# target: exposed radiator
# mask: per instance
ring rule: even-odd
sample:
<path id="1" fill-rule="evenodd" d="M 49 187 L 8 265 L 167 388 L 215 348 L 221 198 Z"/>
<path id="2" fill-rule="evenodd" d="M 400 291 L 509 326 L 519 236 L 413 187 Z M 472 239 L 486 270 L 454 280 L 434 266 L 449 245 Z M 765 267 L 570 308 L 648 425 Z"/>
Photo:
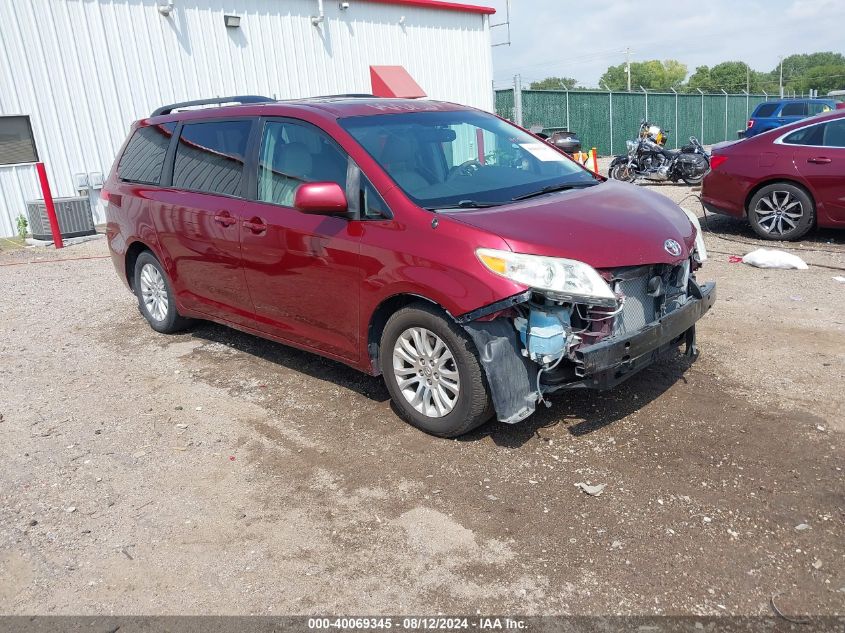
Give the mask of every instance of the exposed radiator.
<path id="1" fill-rule="evenodd" d="M 88 197 L 60 197 L 54 199 L 54 204 L 61 234 L 63 238 L 68 238 L 95 234 L 96 231 Z M 34 239 L 43 240 L 52 240 L 52 233 L 44 200 L 32 200 L 26 203 L 27 212 L 30 230 Z"/>
<path id="2" fill-rule="evenodd" d="M 686 296 L 685 287 L 688 275 L 688 264 L 670 267 L 664 266 L 641 267 L 637 270 L 639 274 L 618 280 L 618 289 L 625 297 L 623 308 L 614 320 L 613 335 L 630 334 L 653 322 L 663 314 L 670 312 L 683 304 Z M 657 296 L 648 293 L 649 279 L 658 274 L 662 278 L 661 289 Z M 672 300 L 667 303 L 667 296 Z"/>
<path id="3" fill-rule="evenodd" d="M 616 318 L 614 330 L 614 334 L 631 334 L 656 319 L 656 312 L 655 297 L 648 295 L 648 286 L 649 274 L 638 277 L 619 281 L 619 288 L 625 297 L 625 301 L 621 312 Z"/>

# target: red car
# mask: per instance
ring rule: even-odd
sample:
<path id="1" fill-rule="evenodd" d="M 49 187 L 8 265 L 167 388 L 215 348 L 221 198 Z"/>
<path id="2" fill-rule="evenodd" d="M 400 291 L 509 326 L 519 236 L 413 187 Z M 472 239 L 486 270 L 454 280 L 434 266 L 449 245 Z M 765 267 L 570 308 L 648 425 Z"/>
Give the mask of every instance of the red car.
<path id="1" fill-rule="evenodd" d="M 702 200 L 707 210 L 737 217 L 747 217 L 754 231 L 762 238 L 774 240 L 798 240 L 814 227 L 845 227 L 845 111 L 835 110 L 766 132 L 757 136 L 714 148 L 711 160 L 711 170 L 702 183 Z"/>
<path id="2" fill-rule="evenodd" d="M 247 97 L 168 105 L 134 125 L 104 188 L 108 241 L 116 271 L 138 297 L 140 310 L 155 330 L 168 334 L 185 327 L 191 318 L 207 319 L 331 358 L 373 375 L 382 374 L 401 416 L 429 433 L 450 437 L 465 433 L 493 416 L 510 424 L 526 418 L 550 391 L 611 387 L 683 343 L 695 355 L 695 323 L 715 302 L 715 285 L 697 283 L 695 273 L 706 256 L 693 218 L 663 196 L 593 174 L 538 138 L 491 114 L 449 103 L 353 96 L 282 102 Z M 222 101 L 242 104 L 215 108 L 176 110 Z"/>

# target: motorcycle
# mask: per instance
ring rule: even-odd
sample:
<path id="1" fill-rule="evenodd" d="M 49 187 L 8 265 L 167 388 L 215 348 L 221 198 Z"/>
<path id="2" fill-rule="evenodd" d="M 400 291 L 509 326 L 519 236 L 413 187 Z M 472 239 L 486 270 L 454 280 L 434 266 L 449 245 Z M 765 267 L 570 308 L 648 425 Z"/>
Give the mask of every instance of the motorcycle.
<path id="1" fill-rule="evenodd" d="M 609 176 L 614 179 L 630 182 L 640 178 L 652 181 L 667 181 L 676 182 L 680 180 L 689 185 L 699 185 L 710 169 L 710 158 L 700 142 L 693 136 L 689 137 L 690 144 L 686 145 L 678 150 L 667 150 L 663 147 L 668 137 L 667 131 L 642 119 L 638 139 L 626 141 L 627 155 L 616 156 L 610 165 Z"/>

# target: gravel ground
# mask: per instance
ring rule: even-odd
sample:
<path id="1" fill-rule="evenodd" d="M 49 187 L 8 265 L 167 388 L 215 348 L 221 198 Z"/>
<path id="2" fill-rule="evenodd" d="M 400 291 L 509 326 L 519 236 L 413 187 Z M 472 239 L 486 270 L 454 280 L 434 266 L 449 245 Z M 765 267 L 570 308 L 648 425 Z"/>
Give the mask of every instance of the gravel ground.
<path id="1" fill-rule="evenodd" d="M 728 262 L 729 254 L 744 254 L 758 243 L 743 223 L 716 217 L 704 237 L 712 256 L 700 277 L 718 280 L 720 300 L 699 326 L 700 359 L 692 365 L 678 357 L 644 371 L 611 393 L 556 396 L 554 406 L 513 427 L 493 422 L 457 442 L 434 439 L 405 425 L 392 412 L 383 383 L 330 361 L 208 323 L 172 337 L 149 330 L 111 266 L 103 238 L 57 251 L 48 248 L 0 249 L 0 394 L 0 612 L 23 614 L 154 614 L 475 613 L 546 614 L 770 614 L 773 593 L 783 613 L 842 614 L 845 610 L 845 491 L 844 480 L 845 285 L 831 279 L 845 269 L 845 233 L 817 232 L 798 245 L 785 245 L 812 264 L 808 271 L 766 271 Z M 607 484 L 602 496 L 589 497 L 575 486 L 580 482 Z M 651 188 L 680 202 L 689 188 L 664 185 Z"/>

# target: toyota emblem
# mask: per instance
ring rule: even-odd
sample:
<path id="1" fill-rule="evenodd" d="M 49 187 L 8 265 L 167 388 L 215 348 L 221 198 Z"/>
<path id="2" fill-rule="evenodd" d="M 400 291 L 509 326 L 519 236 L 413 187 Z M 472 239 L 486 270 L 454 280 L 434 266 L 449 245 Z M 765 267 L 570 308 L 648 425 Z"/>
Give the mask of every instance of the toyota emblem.
<path id="1" fill-rule="evenodd" d="M 664 243 L 664 248 L 666 252 L 673 256 L 679 256 L 682 251 L 681 245 L 673 239 L 667 239 Z"/>

